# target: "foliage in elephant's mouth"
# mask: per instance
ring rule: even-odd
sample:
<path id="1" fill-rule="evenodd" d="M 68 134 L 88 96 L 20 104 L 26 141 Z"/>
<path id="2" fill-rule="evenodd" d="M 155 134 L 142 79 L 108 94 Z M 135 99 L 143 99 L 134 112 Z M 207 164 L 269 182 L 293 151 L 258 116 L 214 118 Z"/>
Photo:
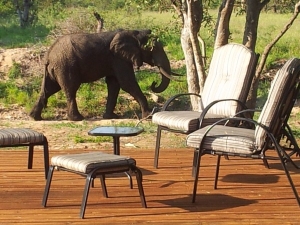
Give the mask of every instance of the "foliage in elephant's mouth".
<path id="1" fill-rule="evenodd" d="M 159 37 L 153 34 L 149 34 L 148 36 L 148 40 L 147 43 L 142 47 L 145 49 L 150 49 L 150 51 L 152 50 L 156 43 L 160 41 Z"/>

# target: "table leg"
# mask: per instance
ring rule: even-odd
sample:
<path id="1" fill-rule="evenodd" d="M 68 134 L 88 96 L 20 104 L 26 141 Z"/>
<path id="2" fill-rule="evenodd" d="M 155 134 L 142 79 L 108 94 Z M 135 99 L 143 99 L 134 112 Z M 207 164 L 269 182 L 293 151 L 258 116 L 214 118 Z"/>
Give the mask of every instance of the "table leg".
<path id="1" fill-rule="evenodd" d="M 114 135 L 113 139 L 114 153 L 116 155 L 120 155 L 120 137 L 115 137 Z"/>
<path id="2" fill-rule="evenodd" d="M 120 137 L 113 136 L 113 140 L 114 152 L 115 155 L 120 155 Z M 132 179 L 131 175 L 127 172 L 124 173 L 127 175 L 127 176 L 130 182 L 130 187 L 132 190 L 133 186 Z"/>

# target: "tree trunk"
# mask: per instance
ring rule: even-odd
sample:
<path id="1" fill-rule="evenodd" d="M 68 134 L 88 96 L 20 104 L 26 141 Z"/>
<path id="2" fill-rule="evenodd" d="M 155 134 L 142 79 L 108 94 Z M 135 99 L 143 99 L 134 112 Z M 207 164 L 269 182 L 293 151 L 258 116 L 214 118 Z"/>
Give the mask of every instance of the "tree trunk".
<path id="1" fill-rule="evenodd" d="M 190 39 L 189 33 L 187 28 L 183 27 L 181 35 L 181 43 L 185 58 L 186 66 L 187 81 L 188 87 L 188 92 L 191 93 L 200 93 L 200 88 L 199 83 L 197 70 L 195 65 L 194 56 L 192 45 Z M 199 98 L 194 96 L 191 96 L 191 103 L 194 111 L 199 109 Z"/>
<path id="2" fill-rule="evenodd" d="M 201 93 L 203 88 L 206 76 L 200 46 L 198 39 L 198 35 L 200 28 L 203 14 L 202 1 L 198 0 L 181 0 L 180 5 L 177 1 L 172 1 L 173 6 L 180 15 L 183 22 L 183 26 L 181 34 L 181 42 L 186 62 L 186 63 L 188 90 L 191 93 Z M 191 103 L 194 110 L 198 110 L 200 106 L 198 97 L 191 96 Z"/>
<path id="3" fill-rule="evenodd" d="M 23 0 L 23 6 L 21 7 L 18 0 L 14 0 L 13 2 L 17 12 L 19 19 L 20 23 L 20 27 L 24 27 L 31 23 L 33 19 L 34 18 L 30 18 L 30 10 L 33 3 L 32 4 L 32 0 Z"/>
<path id="4" fill-rule="evenodd" d="M 228 43 L 228 40 L 230 35 L 229 24 L 230 20 L 234 5 L 235 0 L 223 0 L 223 1 L 219 9 L 218 19 L 217 22 L 216 26 L 215 43 L 214 48 L 216 48 L 224 45 Z"/>
<path id="5" fill-rule="evenodd" d="M 30 10 L 31 0 L 24 0 L 23 4 L 24 4 L 23 16 L 22 19 L 24 22 L 24 23 L 28 23 L 29 21 L 29 14 Z"/>
<path id="6" fill-rule="evenodd" d="M 248 0 L 247 4 L 246 15 L 245 30 L 244 28 L 243 44 L 250 49 L 254 51 L 255 51 L 256 44 L 257 38 L 257 33 L 259 18 L 262 8 L 270 1 L 268 0 L 262 2 L 264 3 L 260 3 L 260 0 Z M 248 95 L 246 105 L 250 108 L 255 108 L 256 106 L 257 92 L 259 84 L 259 78 L 257 75 L 257 70 L 256 72 L 253 80 Z"/>

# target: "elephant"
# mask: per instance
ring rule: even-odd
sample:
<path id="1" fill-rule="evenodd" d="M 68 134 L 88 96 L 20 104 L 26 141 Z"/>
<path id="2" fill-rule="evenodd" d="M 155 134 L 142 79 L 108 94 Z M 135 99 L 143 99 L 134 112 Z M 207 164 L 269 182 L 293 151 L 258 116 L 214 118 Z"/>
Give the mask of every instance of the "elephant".
<path id="1" fill-rule="evenodd" d="M 151 30 L 118 30 L 98 33 L 82 34 L 72 34 L 63 36 L 57 39 L 47 52 L 45 59 L 45 69 L 39 97 L 29 114 L 34 120 L 42 120 L 42 111 L 47 105 L 47 101 L 50 96 L 61 90 L 65 93 L 67 101 L 67 115 L 69 120 L 75 121 L 79 121 L 85 118 L 79 113 L 76 100 L 76 93 L 82 83 L 89 83 L 105 77 L 108 92 L 106 104 L 106 109 L 103 115 L 103 119 L 113 119 L 119 117 L 114 112 L 120 89 L 130 94 L 139 103 L 143 118 L 147 117 L 151 112 L 146 97 L 142 92 L 136 80 L 134 70 L 136 68 L 140 68 L 145 62 L 151 66 L 157 66 L 162 76 L 160 83 L 153 82 L 151 86 L 151 90 L 156 93 L 164 91 L 168 86 L 175 73 L 172 73 L 170 63 L 161 43 L 151 32 Z"/>

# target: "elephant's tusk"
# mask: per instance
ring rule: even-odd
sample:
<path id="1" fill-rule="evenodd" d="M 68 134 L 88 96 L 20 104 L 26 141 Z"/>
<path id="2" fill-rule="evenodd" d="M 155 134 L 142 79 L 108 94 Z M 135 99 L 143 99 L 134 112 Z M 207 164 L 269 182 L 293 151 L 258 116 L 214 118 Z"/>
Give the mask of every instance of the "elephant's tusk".
<path id="1" fill-rule="evenodd" d="M 174 73 L 176 72 L 172 72 L 170 73 L 174 76 L 185 76 L 185 75 Z"/>
<path id="2" fill-rule="evenodd" d="M 159 69 L 162 75 L 163 75 L 171 80 L 173 80 L 181 82 L 182 81 L 175 78 L 170 75 L 161 67 L 159 67 Z"/>
<path id="3" fill-rule="evenodd" d="M 174 80 L 174 78 L 165 71 L 162 67 L 158 67 L 160 72 L 163 74 L 161 75 L 163 75 L 171 80 Z"/>

